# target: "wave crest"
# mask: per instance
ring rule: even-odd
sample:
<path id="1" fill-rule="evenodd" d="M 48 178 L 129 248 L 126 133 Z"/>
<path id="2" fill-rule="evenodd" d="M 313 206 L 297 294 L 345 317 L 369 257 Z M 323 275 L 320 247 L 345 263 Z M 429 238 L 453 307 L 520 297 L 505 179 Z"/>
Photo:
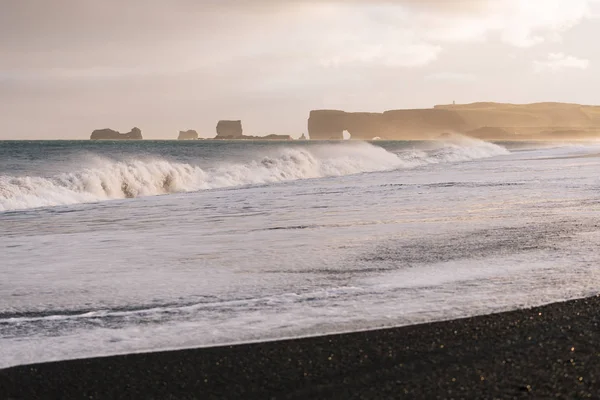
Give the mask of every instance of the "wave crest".
<path id="1" fill-rule="evenodd" d="M 295 147 L 279 149 L 276 154 L 246 163 L 233 163 L 208 169 L 203 169 L 194 165 L 157 159 L 151 160 L 131 160 L 125 161 L 103 160 L 100 167 L 83 169 L 77 172 L 63 174 L 52 177 L 28 177 L 0 176 L 0 211 L 13 210 L 101 201 L 111 199 L 118 199 L 257 184 L 264 184 L 303 179 L 316 178 L 409 168 L 432 163 L 464 161 L 477 158 L 506 154 L 507 149 L 480 140 L 439 141 L 435 149 L 403 151 L 396 154 L 365 142 L 309 146 L 305 148 Z"/>

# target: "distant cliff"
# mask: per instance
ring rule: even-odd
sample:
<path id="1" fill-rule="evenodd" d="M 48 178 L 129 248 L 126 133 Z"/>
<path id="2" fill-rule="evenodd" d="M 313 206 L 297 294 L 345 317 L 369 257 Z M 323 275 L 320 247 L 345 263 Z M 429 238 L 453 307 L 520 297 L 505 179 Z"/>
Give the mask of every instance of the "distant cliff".
<path id="1" fill-rule="evenodd" d="M 126 133 L 121 133 L 117 131 L 108 128 L 95 130 L 92 133 L 90 137 L 91 140 L 141 140 L 143 139 L 140 128 L 134 127 L 130 132 Z"/>
<path id="2" fill-rule="evenodd" d="M 179 140 L 197 140 L 199 136 L 198 137 L 198 133 L 194 130 L 188 130 L 186 131 L 179 131 L 178 141 Z"/>
<path id="3" fill-rule="evenodd" d="M 337 110 L 312 110 L 308 120 L 308 132 L 311 140 L 343 140 L 343 131 L 347 129 L 349 124 L 348 117 L 349 113 Z"/>
<path id="4" fill-rule="evenodd" d="M 308 123 L 309 137 L 313 140 L 341 140 L 344 136 L 344 131 L 348 132 L 352 139 L 370 140 L 376 137 L 391 140 L 431 139 L 445 133 L 460 133 L 488 140 L 523 140 L 585 138 L 593 138 L 600 137 L 600 107 L 561 103 L 539 103 L 520 105 L 497 103 L 474 103 L 462 105 L 440 105 L 430 109 L 392 110 L 381 113 L 347 112 L 339 110 L 314 110 L 310 112 Z"/>

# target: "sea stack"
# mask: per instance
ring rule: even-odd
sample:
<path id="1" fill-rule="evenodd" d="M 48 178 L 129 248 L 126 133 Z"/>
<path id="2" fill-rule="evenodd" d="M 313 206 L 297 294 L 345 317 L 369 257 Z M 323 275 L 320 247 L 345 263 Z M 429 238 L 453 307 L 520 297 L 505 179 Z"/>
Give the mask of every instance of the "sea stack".
<path id="1" fill-rule="evenodd" d="M 194 130 L 187 130 L 185 131 L 179 131 L 178 141 L 179 140 L 197 140 L 199 136 L 198 137 L 198 133 Z"/>
<path id="2" fill-rule="evenodd" d="M 241 139 L 243 135 L 243 132 L 241 120 L 222 120 L 217 123 L 216 129 L 217 135 L 214 139 Z"/>
<path id="3" fill-rule="evenodd" d="M 222 140 L 280 140 L 278 141 L 287 140 L 294 140 L 290 135 L 282 134 L 270 134 L 261 136 L 243 135 L 242 124 L 240 120 L 220 120 L 216 126 L 217 136 L 213 139 Z"/>
<path id="4" fill-rule="evenodd" d="M 142 134 L 140 128 L 134 127 L 130 132 L 126 133 L 121 133 L 117 131 L 108 128 L 95 130 L 92 133 L 90 137 L 91 140 L 143 140 Z"/>

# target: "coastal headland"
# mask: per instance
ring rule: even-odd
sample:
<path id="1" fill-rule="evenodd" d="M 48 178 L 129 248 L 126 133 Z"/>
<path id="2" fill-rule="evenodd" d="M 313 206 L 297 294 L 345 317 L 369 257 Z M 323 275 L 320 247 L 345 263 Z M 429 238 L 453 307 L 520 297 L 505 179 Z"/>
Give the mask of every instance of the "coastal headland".
<path id="1" fill-rule="evenodd" d="M 477 317 L 395 328 L 307 338 L 219 347 L 114 356 L 21 366 L 0 370 L 0 391 L 7 399 L 66 398 L 122 399 L 128 398 L 164 399 L 307 399 L 456 398 L 598 398 L 600 394 L 600 333 L 598 329 L 600 298 L 596 297 Z"/>
<path id="2" fill-rule="evenodd" d="M 347 112 L 339 110 L 311 110 L 308 122 L 309 136 L 311 140 L 343 140 L 345 130 L 352 139 L 371 140 L 375 138 L 386 140 L 421 140 L 434 139 L 444 134 L 458 133 L 485 140 L 554 140 L 600 138 L 600 107 L 566 103 L 553 103 L 513 104 L 486 102 L 481 103 L 438 105 L 429 109 L 390 110 L 381 113 Z"/>

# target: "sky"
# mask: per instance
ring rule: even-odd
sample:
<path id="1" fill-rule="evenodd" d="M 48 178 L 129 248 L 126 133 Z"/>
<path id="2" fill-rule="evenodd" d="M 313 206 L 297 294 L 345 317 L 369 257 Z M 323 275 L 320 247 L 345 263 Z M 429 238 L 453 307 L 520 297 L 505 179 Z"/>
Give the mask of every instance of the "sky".
<path id="1" fill-rule="evenodd" d="M 275 133 L 297 136 L 307 131 L 306 123 L 310 109 L 339 109 L 347 111 L 381 111 L 403 108 L 425 108 L 440 104 L 491 101 L 518 103 L 549 101 L 600 104 L 600 48 L 595 41 L 600 37 L 600 0 L 178 0 L 0 0 L 0 139 L 87 139 L 93 129 L 110 128 L 125 132 L 137 125 L 148 139 L 176 139 L 179 130 L 196 129 L 202 137 L 213 137 L 219 119 L 242 119 L 245 134 L 260 135 Z"/>

